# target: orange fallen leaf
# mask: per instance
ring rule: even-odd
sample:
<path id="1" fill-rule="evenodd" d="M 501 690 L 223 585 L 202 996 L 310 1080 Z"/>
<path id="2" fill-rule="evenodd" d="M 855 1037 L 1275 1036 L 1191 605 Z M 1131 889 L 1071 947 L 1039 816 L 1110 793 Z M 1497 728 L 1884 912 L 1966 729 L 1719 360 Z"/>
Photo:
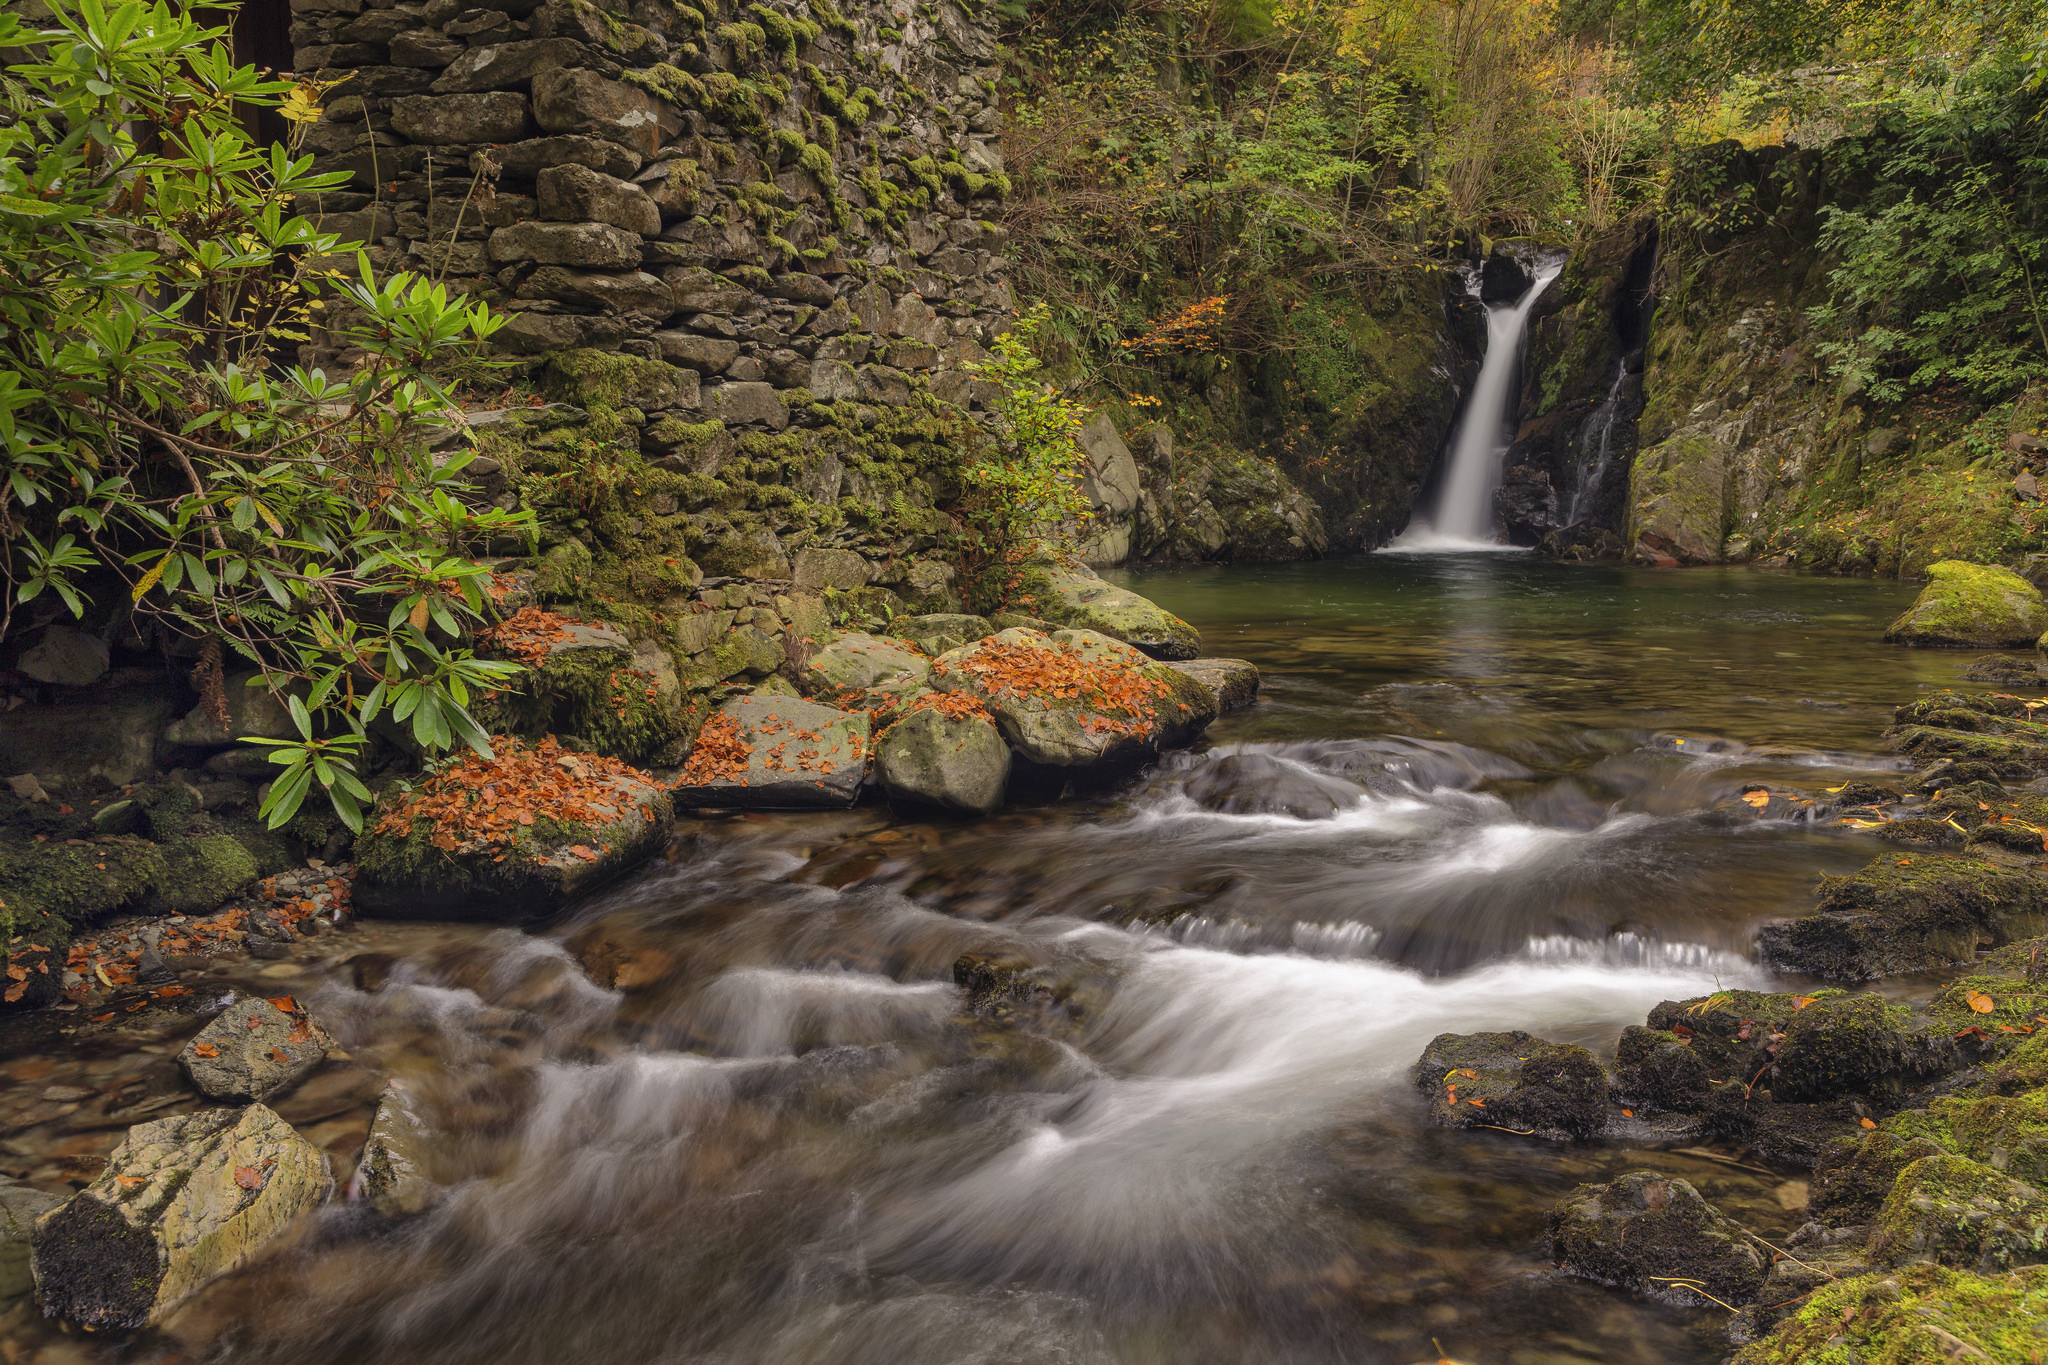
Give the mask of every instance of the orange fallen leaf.
<path id="1" fill-rule="evenodd" d="M 1802 1010 L 1813 1003 L 1817 997 L 1805 996 L 1796 996 L 1791 998 L 1794 1011 Z"/>
<path id="2" fill-rule="evenodd" d="M 212 1044 L 200 1043 L 194 1045 L 193 1050 L 195 1056 L 206 1058 L 216 1058 L 220 1055 L 218 1047 Z"/>
<path id="3" fill-rule="evenodd" d="M 294 997 L 290 995 L 285 995 L 280 997 L 268 998 L 268 1002 L 280 1010 L 287 1013 L 296 1013 L 299 1007 Z"/>
<path id="4" fill-rule="evenodd" d="M 281 1064 L 290 1063 L 292 1059 L 282 1046 L 274 1046 L 269 1053 L 270 1059 Z"/>
<path id="5" fill-rule="evenodd" d="M 1967 993 L 1966 1000 L 1970 1009 L 1978 1014 L 1988 1014 L 1993 1012 L 1996 1007 L 1994 999 L 1989 995 L 1973 990 Z"/>
<path id="6" fill-rule="evenodd" d="M 1859 1125 L 1866 1130 L 1872 1130 L 1877 1127 L 1876 1123 L 1867 1117 L 1859 1118 Z"/>
<path id="7" fill-rule="evenodd" d="M 146 1181 L 145 1177 L 123 1175 L 116 1177 L 117 1183 L 126 1188 L 136 1188 L 144 1185 Z"/>
<path id="8" fill-rule="evenodd" d="M 1633 1110 L 1625 1108 L 1621 1111 L 1625 1117 L 1634 1118 Z"/>
<path id="9" fill-rule="evenodd" d="M 1759 810 L 1768 807 L 1772 796 L 1767 790 L 1759 790 L 1746 793 L 1741 798 L 1744 802 Z"/>
<path id="10" fill-rule="evenodd" d="M 253 1167 L 237 1166 L 234 1173 L 235 1184 L 246 1190 L 260 1190 L 265 1182 L 262 1172 Z"/>

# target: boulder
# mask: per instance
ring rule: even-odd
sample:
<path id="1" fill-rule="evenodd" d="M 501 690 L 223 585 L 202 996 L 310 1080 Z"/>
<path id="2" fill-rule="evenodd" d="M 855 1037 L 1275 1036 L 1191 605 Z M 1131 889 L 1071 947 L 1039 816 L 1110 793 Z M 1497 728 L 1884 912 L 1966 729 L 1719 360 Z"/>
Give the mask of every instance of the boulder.
<path id="1" fill-rule="evenodd" d="M 1500 1033 L 1440 1034 L 1428 1045 L 1412 1072 L 1414 1082 L 1429 1098 L 1430 1117 L 1437 1125 L 1451 1127 L 1488 1126 L 1557 1139 L 1585 1139 L 1605 1128 L 1608 1082 L 1600 1065 L 1586 1049 L 1573 1045 L 1556 1044 L 1521 1031 Z"/>
<path id="2" fill-rule="evenodd" d="M 0 1307 L 34 1288 L 30 1267 L 30 1244 L 33 1225 L 42 1216 L 66 1202 L 64 1197 L 0 1175 Z"/>
<path id="3" fill-rule="evenodd" d="M 714 807 L 765 808 L 843 807 L 852 805 L 866 776 L 870 744 L 870 723 L 867 715 L 796 698 L 745 696 L 729 700 L 704 724 L 674 793 L 677 804 Z"/>
<path id="4" fill-rule="evenodd" d="M 392 101 L 391 128 L 413 142 L 432 145 L 495 143 L 511 142 L 523 138 L 530 128 L 525 96 L 514 92 L 498 92 L 400 96 Z"/>
<path id="5" fill-rule="evenodd" d="M 2028 872 L 1973 857 L 1916 852 L 1909 859 L 1886 853 L 1850 877 L 1823 877 L 1818 912 L 1808 918 L 1766 925 L 1758 934 L 1758 956 L 1775 968 L 1836 980 L 1861 981 L 1969 962 L 1980 944 L 1999 945 L 2048 932 L 2048 881 Z"/>
<path id="6" fill-rule="evenodd" d="M 1834 1225 L 1857 1225 L 1869 1222 L 1887 1200 L 1905 1168 L 1922 1158 L 1944 1154 L 1941 1146 L 1923 1138 L 1905 1138 L 1881 1128 L 1838 1140 L 1828 1145 L 1816 1163 L 1809 1193 L 1808 1215 L 1813 1221 Z"/>
<path id="7" fill-rule="evenodd" d="M 195 1088 L 210 1098 L 235 1104 L 268 1099 L 292 1087 L 323 1062 L 329 1041 L 289 996 L 279 998 L 282 1003 L 234 992 L 223 1010 L 183 1048 L 177 1060 Z"/>
<path id="8" fill-rule="evenodd" d="M 45 629 L 38 641 L 20 654 L 14 666 L 22 675 L 43 683 L 61 686 L 82 687 L 97 681 L 109 671 L 110 653 L 107 642 L 98 637 L 62 624 L 53 624 Z"/>
<path id="9" fill-rule="evenodd" d="M 1054 624 L 1092 631 L 1132 645 L 1154 658 L 1165 660 L 1195 659 L 1200 653 L 1200 635 L 1184 621 L 1137 594 L 1109 583 L 1087 568 L 1055 566 L 1043 571 L 1045 591 L 1035 605 L 1040 617 Z"/>
<path id="10" fill-rule="evenodd" d="M 937 690 L 968 692 L 992 714 L 1006 741 L 1021 756 L 1040 765 L 1075 768 L 1131 762 L 1163 749 L 1184 745 L 1215 719 L 1215 704 L 1208 691 L 1165 665 L 1155 664 L 1131 647 L 1089 630 L 1062 630 L 1049 635 L 1015 627 L 942 656 L 932 664 L 932 684 Z"/>
<path id="11" fill-rule="evenodd" d="M 1628 1026 L 1616 1046 L 1614 1092 L 1622 1103 L 1643 1111 L 1692 1112 L 1705 1104 L 1715 1078 L 1700 1050 L 1694 1049 L 1691 1031 L 1684 1035 L 1660 1028 Z"/>
<path id="12" fill-rule="evenodd" d="M 824 645 L 812 651 L 798 680 L 804 695 L 851 704 L 872 692 L 888 696 L 906 696 L 924 688 L 933 666 L 930 659 L 895 642 L 858 632 L 833 635 Z"/>
<path id="13" fill-rule="evenodd" d="M 567 163 L 541 168 L 536 177 L 538 215 L 543 219 L 568 222 L 591 221 L 606 223 L 643 237 L 655 237 L 661 230 L 660 215 L 653 202 L 639 185 L 579 164 Z"/>
<path id="14" fill-rule="evenodd" d="M 2048 1090 L 2036 1086 L 2016 1094 L 1954 1095 L 1933 1098 L 1924 1109 L 1906 1110 L 1888 1119 L 1883 1126 L 1904 1147 L 1930 1146 L 1972 1159 L 2038 1187 L 2048 1188 Z M 2030 996 L 2025 1004 L 2029 1017 L 2038 1012 L 2038 996 Z M 2024 1067 L 2028 1059 L 2015 1054 L 2015 1062 Z"/>
<path id="15" fill-rule="evenodd" d="M 1912 604 L 1885 630 L 1885 641 L 1921 647 L 1996 648 L 2026 645 L 2039 640 L 2048 629 L 2048 609 L 2038 588 L 2009 569 L 1957 561 L 1941 561 L 1928 567 L 1928 583 Z"/>
<path id="16" fill-rule="evenodd" d="M 1686 1180 L 1638 1169 L 1604 1185 L 1581 1185 L 1557 1204 L 1550 1215 L 1548 1234 L 1552 1259 L 1571 1274 L 1688 1306 L 1706 1306 L 1709 1300 L 1687 1286 L 1693 1285 L 1727 1305 L 1740 1305 L 1754 1300 L 1766 1276 L 1769 1258 L 1742 1226 L 1713 1207 Z"/>
<path id="17" fill-rule="evenodd" d="M 467 755 L 407 793 L 386 793 L 374 807 L 357 842 L 353 904 L 359 913 L 406 918 L 514 921 L 551 915 L 575 899 L 636 868 L 664 847 L 674 818 L 661 784 L 616 759 L 561 752 L 550 738 L 532 747 L 502 740 L 493 761 Z M 497 794 L 490 808 L 479 803 L 468 823 L 450 829 L 448 807 L 487 787 Z"/>
<path id="18" fill-rule="evenodd" d="M 1485 305 L 1512 304 L 1520 299 L 1534 283 L 1534 278 L 1525 262 L 1506 243 L 1495 246 L 1485 259 L 1480 270 L 1480 298 Z"/>
<path id="19" fill-rule="evenodd" d="M 1226 714 L 1250 707 L 1256 699 L 1261 683 L 1258 667 L 1247 661 L 1221 658 L 1197 658 L 1171 662 L 1169 666 L 1189 677 L 1209 691 L 1215 700 L 1219 714 Z"/>
<path id="20" fill-rule="evenodd" d="M 891 623 L 900 638 L 912 641 L 934 657 L 988 637 L 996 632 L 996 628 L 983 617 L 957 613 L 932 613 L 901 618 Z"/>
<path id="21" fill-rule="evenodd" d="M 1081 480 L 1083 494 L 1100 516 L 1125 517 L 1136 509 L 1140 488 L 1139 472 L 1134 459 L 1107 414 L 1096 413 L 1083 423 L 1076 435 L 1076 442 L 1089 458 Z"/>
<path id="22" fill-rule="evenodd" d="M 1924 1156 L 1905 1167 L 1878 1213 L 1869 1251 L 1874 1264 L 1891 1266 L 1923 1260 L 1985 1274 L 2048 1261 L 2048 1196 L 1989 1167 L 1958 1155 Z"/>
<path id="23" fill-rule="evenodd" d="M 157 882 L 153 902 L 155 908 L 165 913 L 196 914 L 208 912 L 252 887 L 263 873 L 257 858 L 237 837 L 225 833 L 174 840 L 163 848 L 162 872 Z"/>
<path id="24" fill-rule="evenodd" d="M 642 241 L 637 235 L 605 222 L 550 222 L 526 221 L 495 229 L 488 242 L 491 261 L 502 266 L 526 261 L 598 269 L 635 269 L 640 263 Z"/>
<path id="25" fill-rule="evenodd" d="M 154 1323 L 207 1282 L 244 1264 L 295 1221 L 328 1198 L 332 1184 L 327 1158 L 263 1104 L 236 1109 L 214 1109 L 134 1126 L 110 1155 L 103 1173 L 62 1207 L 41 1217 L 32 1236 L 32 1265 L 43 1312 L 94 1329 L 136 1329 Z"/>
<path id="26" fill-rule="evenodd" d="M 259 673 L 242 673 L 227 677 L 223 689 L 225 720 L 203 701 L 163 732 L 164 742 L 182 747 L 227 748 L 245 737 L 272 739 L 295 739 L 298 733 L 285 704 L 266 687 Z"/>
<path id="27" fill-rule="evenodd" d="M 1952 1039 L 1925 1019 L 1874 994 L 1847 995 L 1832 990 L 1809 995 L 1733 990 L 1685 1001 L 1659 1003 L 1649 1014 L 1647 1029 L 1627 1029 L 1617 1051 L 1618 1082 L 1653 1108 L 1697 1109 L 1709 1084 L 1733 1082 L 1782 1103 L 1807 1104 L 1852 1097 L 1876 1101 L 1892 1101 L 1904 1087 L 1958 1064 Z"/>
<path id="28" fill-rule="evenodd" d="M 883 790 L 896 799 L 978 814 L 990 813 L 1002 805 L 1011 767 L 1011 752 L 993 721 L 977 715 L 949 716 L 936 707 L 919 707 L 885 731 L 876 745 L 876 771 Z"/>
<path id="29" fill-rule="evenodd" d="M 396 1082 L 389 1082 L 383 1091 L 356 1170 L 356 1191 L 378 1212 L 387 1217 L 403 1217 L 423 1212 L 439 1200 L 442 1190 L 427 1174 L 432 1136 L 421 1121 L 406 1090 Z"/>

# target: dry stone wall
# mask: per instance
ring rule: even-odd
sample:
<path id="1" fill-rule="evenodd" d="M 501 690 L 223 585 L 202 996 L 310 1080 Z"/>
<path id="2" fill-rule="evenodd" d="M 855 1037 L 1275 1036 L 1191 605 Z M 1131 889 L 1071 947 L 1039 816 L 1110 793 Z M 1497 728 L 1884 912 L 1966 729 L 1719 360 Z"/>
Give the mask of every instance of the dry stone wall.
<path id="1" fill-rule="evenodd" d="M 811 401 L 905 407 L 915 388 L 966 406 L 976 396 L 966 368 L 1013 309 L 995 217 L 1007 187 L 998 140 L 996 45 L 982 11 L 953 1 L 720 3 L 695 6 L 672 0 L 453 0 L 292 0 L 296 68 L 334 85 L 309 142 L 320 169 L 349 171 L 351 183 L 309 205 L 325 230 L 368 242 L 380 269 L 415 268 L 493 304 L 509 316 L 497 344 L 533 357 L 579 347 L 647 361 L 634 387 L 643 432 L 670 418 L 780 431 Z M 343 362 L 316 331 L 306 359 Z"/>

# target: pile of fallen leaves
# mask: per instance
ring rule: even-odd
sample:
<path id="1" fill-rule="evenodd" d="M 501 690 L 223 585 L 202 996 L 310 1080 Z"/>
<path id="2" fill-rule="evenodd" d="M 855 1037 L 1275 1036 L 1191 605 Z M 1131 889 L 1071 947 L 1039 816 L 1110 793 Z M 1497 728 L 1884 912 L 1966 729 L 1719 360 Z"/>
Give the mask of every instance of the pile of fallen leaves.
<path id="1" fill-rule="evenodd" d="M 512 737 L 494 737 L 492 760 L 467 753 L 424 780 L 407 798 L 394 804 L 377 822 L 376 832 L 405 839 L 422 819 L 431 825 L 430 844 L 447 851 L 468 853 L 510 846 L 520 830 L 544 819 L 559 824 L 608 824 L 638 806 L 645 818 L 653 819 L 653 811 L 639 800 L 652 783 L 643 773 L 614 758 L 563 751 L 553 736 L 530 746 Z"/>
<path id="2" fill-rule="evenodd" d="M 979 720 L 992 722 L 993 718 L 984 703 L 970 692 L 935 692 L 922 693 L 908 706 L 907 711 L 929 710 L 938 712 L 949 720 Z"/>
<path id="3" fill-rule="evenodd" d="M 533 666 L 538 666 L 546 660 L 552 646 L 569 638 L 570 619 L 536 606 L 526 606 L 501 622 L 477 632 L 478 646 Z"/>
<path id="4" fill-rule="evenodd" d="M 1080 720 L 1084 730 L 1094 734 L 1148 735 L 1152 727 L 1156 702 L 1171 695 L 1172 687 L 1137 664 L 1090 659 L 1068 642 L 1006 644 L 990 639 L 944 670 L 967 673 L 982 691 L 993 697 L 1032 696 L 1081 701 L 1086 709 Z"/>
<path id="5" fill-rule="evenodd" d="M 712 715 L 704 724 L 678 781 L 682 787 L 702 786 L 721 781 L 737 782 L 743 785 L 753 747 L 741 737 L 740 728 L 735 718 L 721 713 Z"/>

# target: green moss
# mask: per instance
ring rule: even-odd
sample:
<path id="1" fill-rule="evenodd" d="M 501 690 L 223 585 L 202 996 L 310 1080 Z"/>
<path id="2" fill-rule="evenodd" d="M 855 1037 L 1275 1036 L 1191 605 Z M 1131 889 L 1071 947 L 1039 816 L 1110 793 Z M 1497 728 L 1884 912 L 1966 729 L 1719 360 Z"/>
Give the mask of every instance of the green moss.
<path id="1" fill-rule="evenodd" d="M 541 556 L 536 566 L 535 591 L 543 601 L 570 603 L 582 601 L 588 594 L 593 565 L 590 549 L 579 540 L 572 539 L 555 546 Z"/>
<path id="2" fill-rule="evenodd" d="M 823 21 L 824 28 L 840 33 L 849 38 L 858 38 L 860 32 L 858 24 L 846 18 L 831 0 L 809 0 L 809 9 Z"/>
<path id="3" fill-rule="evenodd" d="M 0 838 L 0 943 L 19 934 L 50 947 L 59 946 L 46 940 L 68 939 L 71 929 L 143 902 L 165 878 L 166 862 L 162 851 L 149 843 L 128 839 L 80 846 Z"/>
<path id="4" fill-rule="evenodd" d="M 256 858 L 232 835 L 218 834 L 178 841 L 163 850 L 163 872 L 153 901 L 158 908 L 171 913 L 199 914 L 209 912 L 253 885 L 262 873 Z"/>
<path id="5" fill-rule="evenodd" d="M 2048 1090 L 2035 1089 L 2018 1095 L 1989 1095 L 1977 1098 L 1945 1097 L 1934 1100 L 1923 1110 L 1906 1110 L 1884 1121 L 1882 1128 L 1904 1140 L 1922 1139 L 2032 1185 L 2048 1184 Z"/>
<path id="6" fill-rule="evenodd" d="M 943 194 L 944 184 L 935 161 L 928 155 L 922 155 L 901 163 L 907 174 L 935 198 Z"/>
<path id="7" fill-rule="evenodd" d="M 629 70 L 621 74 L 620 79 L 682 108 L 703 108 L 713 101 L 704 83 L 690 73 L 663 61 L 644 70 Z"/>
<path id="8" fill-rule="evenodd" d="M 1867 1275 L 1827 1285 L 1772 1335 L 1750 1344 L 1736 1355 L 1731 1365 L 1945 1365 L 1963 1356 L 1998 1362 L 2024 1362 L 2048 1352 L 2048 1266 L 1987 1277 L 1918 1264 L 1896 1272 Z"/>
<path id="9" fill-rule="evenodd" d="M 1872 1262 L 1885 1266 L 1923 1260 L 1984 1273 L 2042 1261 L 2048 1245 L 2048 1197 L 1984 1164 L 1960 1156 L 1944 1155 L 1923 1158 L 1906 1166 L 1877 1216 L 1870 1248 Z"/>
<path id="10" fill-rule="evenodd" d="M 663 696 L 654 675 L 635 667 L 633 657 L 622 650 L 581 649 L 556 652 L 529 674 L 519 694 L 503 693 L 487 707 L 493 726 L 519 733 L 572 735 L 588 743 L 596 752 L 634 762 L 645 762 L 661 751 L 678 733 L 679 723 L 674 696 Z"/>
<path id="11" fill-rule="evenodd" d="M 2031 645 L 2048 629 L 2048 609 L 2039 590 L 2011 570 L 1996 566 L 1948 560 L 1927 567 L 1928 583 L 1914 603 L 1887 629 L 1886 640 L 1914 645 L 1989 648 Z"/>

